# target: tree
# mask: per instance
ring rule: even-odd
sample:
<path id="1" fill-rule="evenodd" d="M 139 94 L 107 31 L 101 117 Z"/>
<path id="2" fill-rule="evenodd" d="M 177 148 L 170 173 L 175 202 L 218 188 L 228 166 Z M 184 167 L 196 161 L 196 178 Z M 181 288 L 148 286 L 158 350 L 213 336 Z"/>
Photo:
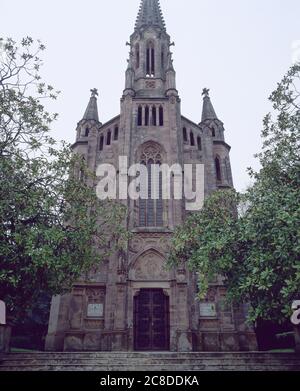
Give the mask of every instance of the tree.
<path id="1" fill-rule="evenodd" d="M 238 194 L 233 190 L 218 191 L 206 200 L 203 210 L 189 217 L 183 226 L 177 229 L 174 238 L 169 262 L 173 264 L 183 261 L 187 262 L 188 266 L 199 273 L 199 297 L 205 296 L 210 279 L 217 274 L 223 276 L 228 290 L 228 300 L 232 302 L 250 302 L 249 321 L 268 320 L 282 323 L 290 316 L 292 303 L 300 291 L 300 239 L 299 235 L 300 217 L 300 195 L 299 144 L 300 126 L 300 97 L 299 92 L 300 64 L 292 67 L 269 98 L 277 115 L 268 114 L 264 120 L 264 128 L 262 133 L 263 143 L 262 151 L 257 155 L 261 164 L 261 170 L 257 172 L 249 170 L 251 176 L 254 180 L 254 185 L 247 190 L 245 194 Z"/>
<path id="2" fill-rule="evenodd" d="M 25 37 L 19 46 L 11 39 L 1 41 L 2 52 L 0 67 L 0 297 L 6 302 L 10 315 L 15 319 L 21 319 L 27 310 L 36 302 L 41 293 L 58 294 L 70 289 L 72 283 L 105 257 L 115 248 L 124 248 L 127 235 L 122 223 L 126 214 L 125 208 L 111 201 L 106 203 L 98 201 L 94 187 L 96 179 L 90 171 L 82 158 L 71 153 L 70 145 L 58 143 L 50 136 L 50 126 L 57 116 L 47 112 L 42 102 L 52 99 L 56 99 L 58 94 L 53 87 L 42 82 L 39 72 L 41 64 L 40 53 L 46 48 L 40 43 Z"/>

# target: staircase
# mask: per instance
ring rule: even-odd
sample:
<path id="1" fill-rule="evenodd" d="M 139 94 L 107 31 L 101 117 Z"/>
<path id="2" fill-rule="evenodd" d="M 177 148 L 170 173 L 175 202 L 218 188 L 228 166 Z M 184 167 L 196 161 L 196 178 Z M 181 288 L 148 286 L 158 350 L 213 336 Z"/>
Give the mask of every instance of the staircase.
<path id="1" fill-rule="evenodd" d="M 111 371 L 300 371 L 300 356 L 293 353 L 244 352 L 232 353 L 234 352 L 210 353 L 202 352 L 190 353 L 168 352 L 149 353 L 133 352 L 108 352 L 56 353 L 45 352 L 41 353 L 11 353 L 0 356 L 0 371 Z"/>

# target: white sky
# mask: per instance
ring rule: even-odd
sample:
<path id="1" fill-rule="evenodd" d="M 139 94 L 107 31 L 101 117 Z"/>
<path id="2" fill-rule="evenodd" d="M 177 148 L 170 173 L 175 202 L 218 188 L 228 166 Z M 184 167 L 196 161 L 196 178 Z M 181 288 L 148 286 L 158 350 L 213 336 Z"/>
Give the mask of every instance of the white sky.
<path id="1" fill-rule="evenodd" d="M 176 45 L 172 50 L 174 54 L 174 65 L 177 72 L 177 85 L 182 101 L 182 114 L 196 122 L 200 122 L 202 106 L 201 92 L 204 87 L 211 88 L 211 97 L 218 116 L 225 124 L 227 141 L 232 147 L 231 158 L 235 185 L 238 190 L 243 190 L 249 183 L 247 167 L 258 167 L 253 155 L 259 151 L 261 145 L 260 134 L 263 116 L 272 108 L 267 99 L 291 64 L 293 56 L 292 45 L 300 46 L 300 0 L 160 0 L 168 31 Z M 82 117 L 90 95 L 90 88 L 98 88 L 100 93 L 99 110 L 101 123 L 120 113 L 120 99 L 124 86 L 126 64 L 129 48 L 124 45 L 133 31 L 140 0 L 0 0 L 0 36 L 18 39 L 27 35 L 41 39 L 47 48 L 44 58 L 43 74 L 45 81 L 62 91 L 61 98 L 50 108 L 61 116 L 53 126 L 53 134 L 58 138 L 73 142 L 75 138 L 75 126 Z"/>

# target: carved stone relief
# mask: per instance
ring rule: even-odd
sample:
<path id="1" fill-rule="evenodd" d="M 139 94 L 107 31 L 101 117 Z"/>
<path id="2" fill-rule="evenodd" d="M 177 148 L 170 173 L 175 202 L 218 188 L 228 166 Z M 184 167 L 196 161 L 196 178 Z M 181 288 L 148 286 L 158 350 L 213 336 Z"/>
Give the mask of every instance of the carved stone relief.
<path id="1" fill-rule="evenodd" d="M 164 269 L 165 264 L 165 260 L 160 254 L 153 250 L 149 250 L 138 258 L 130 272 L 131 279 L 136 280 L 156 281 L 157 280 L 165 280 L 169 278 L 169 274 L 167 270 Z"/>

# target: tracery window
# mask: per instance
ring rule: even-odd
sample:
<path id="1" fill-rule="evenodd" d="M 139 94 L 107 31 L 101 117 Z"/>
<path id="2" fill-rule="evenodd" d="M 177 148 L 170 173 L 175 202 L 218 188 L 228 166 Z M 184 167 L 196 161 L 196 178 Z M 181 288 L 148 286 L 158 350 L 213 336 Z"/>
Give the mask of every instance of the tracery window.
<path id="1" fill-rule="evenodd" d="M 150 144 L 145 147 L 141 154 L 140 163 L 147 167 L 148 174 L 148 178 L 147 191 L 148 199 L 139 199 L 139 227 L 163 227 L 163 210 L 162 187 L 162 175 L 160 172 L 157 178 L 152 178 L 152 165 L 162 165 L 162 155 L 160 147 L 158 145 Z M 158 199 L 154 199 L 151 188 L 152 180 L 158 181 L 156 184 L 158 191 Z"/>

